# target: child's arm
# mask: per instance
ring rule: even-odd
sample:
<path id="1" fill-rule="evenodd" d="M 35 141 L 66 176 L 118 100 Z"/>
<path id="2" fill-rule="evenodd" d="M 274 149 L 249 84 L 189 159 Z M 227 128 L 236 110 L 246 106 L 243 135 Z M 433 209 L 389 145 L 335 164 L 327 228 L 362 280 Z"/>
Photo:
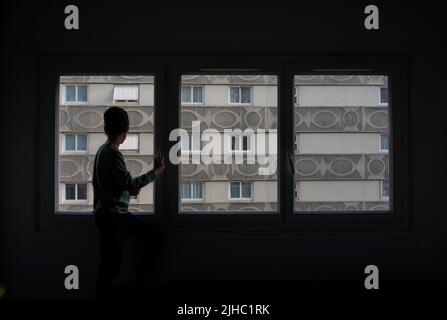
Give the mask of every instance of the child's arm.
<path id="1" fill-rule="evenodd" d="M 116 152 L 112 164 L 112 174 L 117 184 L 123 189 L 127 191 L 130 191 L 142 188 L 151 182 L 155 180 L 155 173 L 153 169 L 144 174 L 140 176 L 133 178 L 130 173 L 127 169 L 125 165 L 124 159 L 121 153 Z"/>

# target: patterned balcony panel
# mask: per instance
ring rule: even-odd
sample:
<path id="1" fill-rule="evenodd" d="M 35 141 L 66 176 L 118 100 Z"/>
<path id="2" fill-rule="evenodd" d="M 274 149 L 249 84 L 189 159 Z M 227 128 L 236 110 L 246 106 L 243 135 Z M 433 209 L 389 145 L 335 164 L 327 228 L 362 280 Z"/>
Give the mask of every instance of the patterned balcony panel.
<path id="1" fill-rule="evenodd" d="M 92 213 L 93 209 L 93 205 L 85 204 L 69 204 L 71 205 L 64 204 L 60 204 L 59 207 L 61 212 L 67 211 L 70 212 L 79 212 Z M 130 204 L 129 209 L 130 212 L 153 212 L 153 205 L 151 204 Z"/>
<path id="2" fill-rule="evenodd" d="M 295 85 L 329 85 L 336 86 L 359 85 L 388 86 L 388 77 L 383 75 L 297 75 L 294 77 Z"/>
<path id="3" fill-rule="evenodd" d="M 240 203 L 181 203 L 181 211 L 186 212 L 243 212 L 245 211 L 250 212 L 277 211 L 278 206 L 277 203 L 261 202 L 242 202 Z"/>
<path id="4" fill-rule="evenodd" d="M 182 85 L 206 85 L 210 84 L 217 85 L 217 84 L 222 85 L 277 85 L 277 76 L 267 75 L 182 75 Z"/>
<path id="5" fill-rule="evenodd" d="M 80 105 L 76 106 L 60 106 L 59 121 L 59 128 L 60 132 L 103 132 L 103 113 L 110 107 L 100 106 L 85 106 Z M 128 112 L 130 121 L 130 132 L 153 132 L 154 128 L 154 107 L 150 106 L 125 106 L 124 109 Z"/>
<path id="6" fill-rule="evenodd" d="M 91 181 L 93 172 L 94 156 L 92 155 L 81 156 L 75 155 L 60 156 L 59 164 L 59 173 L 60 181 L 65 182 L 74 181 Z M 153 156 L 141 155 L 127 155 L 124 156 L 127 169 L 128 169 L 132 176 L 137 176 L 146 173 L 153 164 Z"/>
<path id="7" fill-rule="evenodd" d="M 243 130 L 249 128 L 256 130 L 257 129 L 277 129 L 277 107 L 211 107 L 201 106 L 197 107 L 187 106 L 181 106 L 181 127 L 187 130 L 191 128 L 193 121 L 201 121 L 201 130 L 212 128 L 221 132 L 225 129 L 239 129 Z"/>
<path id="8" fill-rule="evenodd" d="M 389 126 L 388 107 L 311 107 L 299 106 L 295 108 L 295 131 L 298 132 L 388 132 Z"/>
<path id="9" fill-rule="evenodd" d="M 389 204 L 387 201 L 377 202 L 364 202 L 360 201 L 356 202 L 307 202 L 295 201 L 295 212 L 306 211 L 322 212 L 327 211 L 364 211 L 385 210 L 389 210 Z"/>
<path id="10" fill-rule="evenodd" d="M 367 180 L 388 179 L 389 175 L 389 158 L 388 154 L 356 154 L 334 155 L 316 155 L 300 154 L 295 156 L 295 175 L 298 180 Z"/>
<path id="11" fill-rule="evenodd" d="M 184 181 L 194 181 L 198 180 L 205 181 L 220 181 L 239 180 L 262 181 L 273 181 L 277 179 L 277 172 L 271 175 L 260 175 L 258 170 L 260 165 L 256 164 L 213 164 L 209 165 L 187 164 L 183 164 L 181 167 L 181 179 Z"/>
<path id="12" fill-rule="evenodd" d="M 60 76 L 60 83 L 74 83 L 78 84 L 89 83 L 110 83 L 115 84 L 113 83 L 124 84 L 154 84 L 154 76 L 147 76 L 139 75 L 129 76 L 121 75 L 123 76 L 109 75 L 101 75 L 97 76 L 91 75 L 81 75 L 77 76 Z"/>

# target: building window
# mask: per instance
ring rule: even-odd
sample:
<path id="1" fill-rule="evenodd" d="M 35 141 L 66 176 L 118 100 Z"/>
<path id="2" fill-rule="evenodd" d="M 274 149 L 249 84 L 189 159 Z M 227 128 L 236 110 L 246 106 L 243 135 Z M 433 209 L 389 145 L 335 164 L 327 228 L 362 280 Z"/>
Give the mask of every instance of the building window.
<path id="1" fill-rule="evenodd" d="M 251 150 L 251 141 L 250 136 L 246 135 L 235 135 L 231 136 L 231 149 L 229 149 L 233 152 L 246 152 Z"/>
<path id="2" fill-rule="evenodd" d="M 139 98 L 139 85 L 131 85 L 125 84 L 127 85 L 114 85 L 113 98 L 114 102 L 117 103 L 134 103 L 138 102 Z"/>
<path id="3" fill-rule="evenodd" d="M 295 137 L 294 142 L 294 150 L 296 154 L 299 153 L 299 134 L 295 134 L 294 137 Z"/>
<path id="4" fill-rule="evenodd" d="M 388 152 L 389 150 L 389 138 L 388 134 L 381 134 L 380 137 L 380 151 L 384 152 Z"/>
<path id="5" fill-rule="evenodd" d="M 389 135 L 378 133 L 376 127 L 383 132 L 391 132 L 389 112 L 388 108 L 377 109 L 377 93 L 380 88 L 382 103 L 387 101 L 388 75 L 326 75 L 322 74 L 310 77 L 309 75 L 294 75 L 294 86 L 298 88 L 299 95 L 294 108 L 295 120 L 294 130 L 295 142 L 295 154 L 293 163 L 295 174 L 295 180 L 299 181 L 298 188 L 307 192 L 299 192 L 299 200 L 294 202 L 295 213 L 315 212 L 360 211 L 388 211 L 390 203 L 377 192 L 377 179 L 388 180 L 391 173 L 389 151 Z M 366 122 L 360 121 L 364 115 L 371 115 Z M 378 201 L 382 201 L 380 206 L 376 205 Z"/>
<path id="6" fill-rule="evenodd" d="M 251 182 L 230 182 L 230 192 L 229 196 L 230 200 L 251 200 L 252 198 L 252 186 Z"/>
<path id="7" fill-rule="evenodd" d="M 204 184 L 201 182 L 185 182 L 181 184 L 181 199 L 184 200 L 203 200 L 204 194 Z"/>
<path id="8" fill-rule="evenodd" d="M 68 183 L 66 184 L 65 185 L 65 200 L 68 201 L 87 201 L 87 184 L 85 183 Z"/>
<path id="9" fill-rule="evenodd" d="M 294 198 L 296 201 L 299 200 L 299 181 L 295 181 L 294 196 Z"/>
<path id="10" fill-rule="evenodd" d="M 230 87 L 230 103 L 233 104 L 250 104 L 251 102 L 251 87 L 245 86 L 239 86 L 235 87 Z"/>
<path id="11" fill-rule="evenodd" d="M 132 134 L 127 134 L 125 141 L 121 144 L 120 143 L 119 149 L 125 151 L 138 151 L 139 149 L 139 134 L 137 133 L 130 133 Z"/>
<path id="12" fill-rule="evenodd" d="M 389 181 L 387 180 L 381 180 L 380 183 L 380 198 L 383 199 L 388 200 L 389 198 Z"/>
<path id="13" fill-rule="evenodd" d="M 69 103 L 87 103 L 88 100 L 87 95 L 87 85 L 65 85 L 65 89 L 64 102 Z"/>
<path id="14" fill-rule="evenodd" d="M 388 88 L 386 87 L 381 87 L 380 90 L 380 104 L 387 105 L 388 105 L 389 98 L 388 93 Z"/>
<path id="15" fill-rule="evenodd" d="M 85 134 L 66 134 L 65 137 L 65 151 L 74 152 L 78 151 L 85 152 L 87 151 L 87 135 Z"/>
<path id="16" fill-rule="evenodd" d="M 203 146 L 203 141 L 201 141 L 201 139 L 200 134 L 196 133 L 188 133 L 188 138 L 186 139 L 182 139 L 181 143 L 181 148 L 182 152 L 199 152 L 202 150 Z"/>
<path id="17" fill-rule="evenodd" d="M 182 104 L 202 104 L 203 102 L 203 86 L 182 86 L 181 89 L 181 100 Z"/>
<path id="18" fill-rule="evenodd" d="M 298 89 L 295 85 L 294 87 L 294 105 L 297 105 L 298 103 Z"/>

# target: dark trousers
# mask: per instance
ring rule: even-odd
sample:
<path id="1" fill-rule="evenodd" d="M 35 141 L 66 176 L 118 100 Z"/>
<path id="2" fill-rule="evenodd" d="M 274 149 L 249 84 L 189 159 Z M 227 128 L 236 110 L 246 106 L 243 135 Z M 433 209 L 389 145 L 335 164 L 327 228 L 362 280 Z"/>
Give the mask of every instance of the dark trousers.
<path id="1" fill-rule="evenodd" d="M 95 298 L 100 299 L 108 298 L 112 297 L 112 289 L 113 283 L 120 270 L 124 240 L 128 236 L 137 240 L 144 246 L 144 253 L 137 266 L 137 271 L 144 272 L 148 270 L 142 270 L 149 268 L 153 262 L 161 246 L 163 239 L 163 233 L 159 231 L 147 229 L 142 221 L 130 213 L 124 214 L 103 211 L 95 213 L 95 221 L 100 233 L 100 263 L 97 274 Z"/>

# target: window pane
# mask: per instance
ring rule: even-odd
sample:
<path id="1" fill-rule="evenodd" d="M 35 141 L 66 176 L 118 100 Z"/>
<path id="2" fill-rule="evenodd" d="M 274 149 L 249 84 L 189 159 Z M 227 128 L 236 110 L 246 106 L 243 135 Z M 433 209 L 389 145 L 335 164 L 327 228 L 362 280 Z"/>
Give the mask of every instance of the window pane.
<path id="1" fill-rule="evenodd" d="M 230 102 L 233 103 L 239 103 L 240 101 L 240 95 L 239 97 L 240 92 L 240 88 L 238 87 L 231 87 L 230 90 Z"/>
<path id="2" fill-rule="evenodd" d="M 250 87 L 243 87 L 241 88 L 242 96 L 242 103 L 249 103 L 251 102 Z"/>
<path id="3" fill-rule="evenodd" d="M 193 183 L 193 195 L 194 199 L 202 199 L 203 197 L 203 184 L 201 183 Z"/>
<path id="4" fill-rule="evenodd" d="M 76 185 L 74 184 L 66 184 L 65 187 L 65 199 L 68 200 L 75 200 L 76 198 L 75 194 L 76 192 L 75 187 L 76 189 Z"/>
<path id="5" fill-rule="evenodd" d="M 186 103 L 191 102 L 191 87 L 189 86 L 182 86 L 181 91 L 181 101 Z"/>
<path id="6" fill-rule="evenodd" d="M 65 150 L 70 151 L 74 151 L 75 149 L 75 135 L 65 135 Z"/>
<path id="7" fill-rule="evenodd" d="M 242 198 L 251 198 L 251 183 L 247 182 L 243 182 L 242 185 Z"/>
<path id="8" fill-rule="evenodd" d="M 87 135 L 77 135 L 77 150 L 80 151 L 86 151 L 87 149 Z"/>
<path id="9" fill-rule="evenodd" d="M 380 103 L 384 104 L 388 104 L 388 88 L 382 88 L 384 87 L 380 88 Z"/>
<path id="10" fill-rule="evenodd" d="M 194 87 L 193 90 L 194 102 L 198 103 L 202 103 L 202 87 Z"/>
<path id="11" fill-rule="evenodd" d="M 145 173 L 153 167 L 154 143 L 154 76 L 150 75 L 68 75 L 59 77 L 60 92 L 65 92 L 66 97 L 84 103 L 80 105 L 75 103 L 64 104 L 61 98 L 55 109 L 59 117 L 55 145 L 58 152 L 57 158 L 56 186 L 58 190 L 56 198 L 56 208 L 58 213 L 71 212 L 80 212 L 91 213 L 93 209 L 93 197 L 87 196 L 87 192 L 92 186 L 93 165 L 96 152 L 100 146 L 106 142 L 106 137 L 103 130 L 103 114 L 109 108 L 115 105 L 115 99 L 134 100 L 130 106 L 123 102 L 121 106 L 129 114 L 130 130 L 124 143 L 119 148 L 123 155 L 127 169 L 135 177 Z M 129 212 L 149 213 L 153 212 L 153 202 L 154 182 L 141 189 L 137 202 L 132 202 L 129 206 Z M 73 187 L 77 183 L 77 198 L 87 201 L 73 202 L 65 202 L 64 195 L 69 195 L 74 200 L 75 195 Z M 63 152 L 67 150 L 83 152 Z M 69 191 L 65 190 L 69 184 Z"/>
<path id="12" fill-rule="evenodd" d="M 388 135 L 382 134 L 381 137 L 381 150 L 388 150 L 389 148 L 389 142 Z"/>
<path id="13" fill-rule="evenodd" d="M 76 86 L 72 85 L 67 85 L 65 88 L 65 101 L 70 102 L 75 102 L 76 100 Z"/>
<path id="14" fill-rule="evenodd" d="M 226 212 L 234 214 L 244 214 L 244 212 L 276 212 L 278 207 L 277 144 L 277 90 L 277 75 L 238 75 L 234 74 L 212 75 L 181 75 L 181 86 L 200 87 L 207 97 L 200 106 L 181 105 L 180 126 L 186 133 L 201 136 L 204 147 L 200 153 L 183 154 L 179 165 L 180 183 L 193 182 L 193 196 L 203 200 L 194 202 L 188 201 L 179 203 L 180 212 Z M 242 99 L 251 106 L 233 104 L 240 103 Z M 233 151 L 251 150 L 251 153 Z M 199 139 L 192 139 L 195 146 Z M 243 195 L 246 201 L 239 200 Z M 258 93 L 256 99 L 251 96 Z M 197 95 L 193 88 L 193 96 Z M 255 196 L 253 190 L 257 190 Z"/>
<path id="15" fill-rule="evenodd" d="M 191 197 L 191 184 L 189 183 L 182 183 L 181 186 L 181 198 L 184 199 L 190 199 Z"/>
<path id="16" fill-rule="evenodd" d="M 87 200 L 87 184 L 77 184 L 77 199 L 80 200 Z"/>
<path id="17" fill-rule="evenodd" d="M 382 183 L 382 187 L 381 194 L 383 198 L 385 198 L 389 197 L 389 184 L 387 180 L 383 180 Z"/>
<path id="18" fill-rule="evenodd" d="M 377 93 L 380 88 L 388 88 L 388 77 L 384 75 L 296 75 L 294 81 L 299 93 L 295 113 L 294 135 L 299 135 L 299 147 L 294 159 L 295 171 L 295 180 L 299 182 L 299 200 L 295 200 L 295 212 L 310 211 L 316 212 L 331 211 L 389 211 L 389 201 L 380 196 L 381 180 L 388 180 L 390 171 L 389 154 L 387 150 L 378 150 L 378 137 L 383 134 L 386 139 L 381 138 L 379 146 L 388 148 L 387 138 L 389 134 L 389 107 L 377 104 Z"/>
<path id="19" fill-rule="evenodd" d="M 87 86 L 78 86 L 77 88 L 78 90 L 78 94 L 77 101 L 80 102 L 87 102 Z"/>
<path id="20" fill-rule="evenodd" d="M 240 183 L 238 182 L 232 182 L 230 185 L 230 197 L 235 199 L 240 198 Z"/>

